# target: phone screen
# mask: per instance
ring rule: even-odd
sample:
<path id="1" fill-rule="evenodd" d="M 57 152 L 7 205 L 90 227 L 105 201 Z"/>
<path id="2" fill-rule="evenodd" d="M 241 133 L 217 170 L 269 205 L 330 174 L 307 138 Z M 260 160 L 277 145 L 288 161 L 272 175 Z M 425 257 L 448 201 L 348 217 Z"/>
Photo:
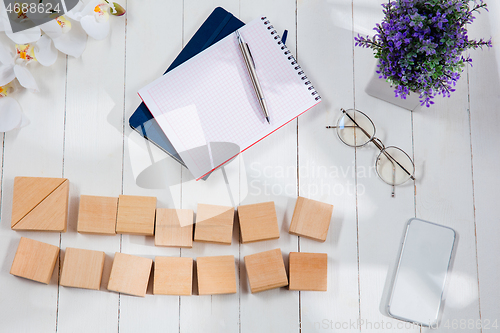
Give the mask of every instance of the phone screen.
<path id="1" fill-rule="evenodd" d="M 450 264 L 456 237 L 455 231 L 451 228 L 418 219 L 410 219 L 407 225 L 391 292 L 388 307 L 388 312 L 392 317 L 426 326 L 433 326 L 437 323 L 442 302 L 446 278 Z"/>

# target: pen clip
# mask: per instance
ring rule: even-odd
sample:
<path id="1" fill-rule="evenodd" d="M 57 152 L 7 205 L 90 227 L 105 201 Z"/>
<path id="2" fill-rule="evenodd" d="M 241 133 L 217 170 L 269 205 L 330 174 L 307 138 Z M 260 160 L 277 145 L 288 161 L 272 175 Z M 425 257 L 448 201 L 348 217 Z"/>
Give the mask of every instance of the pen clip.
<path id="1" fill-rule="evenodd" d="M 247 51 L 250 58 L 252 62 L 254 68 L 256 68 L 256 66 L 252 55 L 248 44 L 245 42 L 239 32 L 239 30 L 236 30 L 236 34 L 238 42 L 238 43 L 242 44 L 246 51 Z"/>
<path id="2" fill-rule="evenodd" d="M 246 50 L 247 50 L 251 60 L 253 64 L 254 68 L 256 68 L 256 66 L 252 55 L 248 44 L 246 43 L 244 43 Z"/>

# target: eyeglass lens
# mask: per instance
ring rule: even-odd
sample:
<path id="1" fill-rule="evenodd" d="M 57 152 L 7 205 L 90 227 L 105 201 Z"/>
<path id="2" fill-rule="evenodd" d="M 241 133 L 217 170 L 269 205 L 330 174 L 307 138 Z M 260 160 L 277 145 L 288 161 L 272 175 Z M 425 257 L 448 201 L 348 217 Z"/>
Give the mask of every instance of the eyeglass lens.
<path id="1" fill-rule="evenodd" d="M 414 165 L 410 157 L 403 151 L 399 148 L 393 146 L 389 146 L 381 150 L 376 161 L 376 170 L 381 179 L 385 182 L 391 185 L 398 185 L 402 184 L 410 179 L 414 172 Z"/>
<path id="2" fill-rule="evenodd" d="M 373 122 L 363 113 L 350 108 L 339 118 L 336 129 L 339 139 L 346 144 L 353 147 L 359 147 L 366 144 L 374 137 L 375 129 Z"/>

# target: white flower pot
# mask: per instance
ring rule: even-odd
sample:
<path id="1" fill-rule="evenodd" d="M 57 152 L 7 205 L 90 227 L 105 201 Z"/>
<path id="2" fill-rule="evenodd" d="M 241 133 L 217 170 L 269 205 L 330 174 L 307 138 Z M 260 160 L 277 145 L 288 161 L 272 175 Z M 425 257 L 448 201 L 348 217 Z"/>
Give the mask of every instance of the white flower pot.
<path id="1" fill-rule="evenodd" d="M 412 111 L 420 106 L 419 95 L 418 93 L 412 92 L 404 99 L 395 96 L 394 88 L 388 82 L 383 79 L 379 78 L 379 74 L 374 71 L 373 70 L 374 74 L 368 83 L 367 87 L 365 88 L 365 92 L 369 95 L 380 99 L 398 106 L 408 110 Z"/>

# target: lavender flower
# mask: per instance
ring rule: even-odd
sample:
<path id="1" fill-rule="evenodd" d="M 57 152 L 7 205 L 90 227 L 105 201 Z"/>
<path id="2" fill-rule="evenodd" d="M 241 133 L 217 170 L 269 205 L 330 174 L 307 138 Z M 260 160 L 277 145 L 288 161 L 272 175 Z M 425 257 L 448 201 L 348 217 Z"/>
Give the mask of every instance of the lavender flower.
<path id="1" fill-rule="evenodd" d="M 473 14 L 483 9 L 487 10 L 487 4 L 480 0 L 390 0 L 382 5 L 385 16 L 381 24 L 376 24 L 375 29 L 376 33 L 373 38 L 360 36 L 355 37 L 355 45 L 373 49 L 376 57 L 379 61 L 377 73 L 395 87 L 395 95 L 404 99 L 412 92 L 420 92 L 420 103 L 428 107 L 434 103 L 433 98 L 437 95 L 449 97 L 455 86 L 465 65 L 473 62 L 468 55 L 462 55 L 465 50 L 492 46 L 491 39 L 468 40 L 466 25 L 472 23 L 475 18 Z"/>

